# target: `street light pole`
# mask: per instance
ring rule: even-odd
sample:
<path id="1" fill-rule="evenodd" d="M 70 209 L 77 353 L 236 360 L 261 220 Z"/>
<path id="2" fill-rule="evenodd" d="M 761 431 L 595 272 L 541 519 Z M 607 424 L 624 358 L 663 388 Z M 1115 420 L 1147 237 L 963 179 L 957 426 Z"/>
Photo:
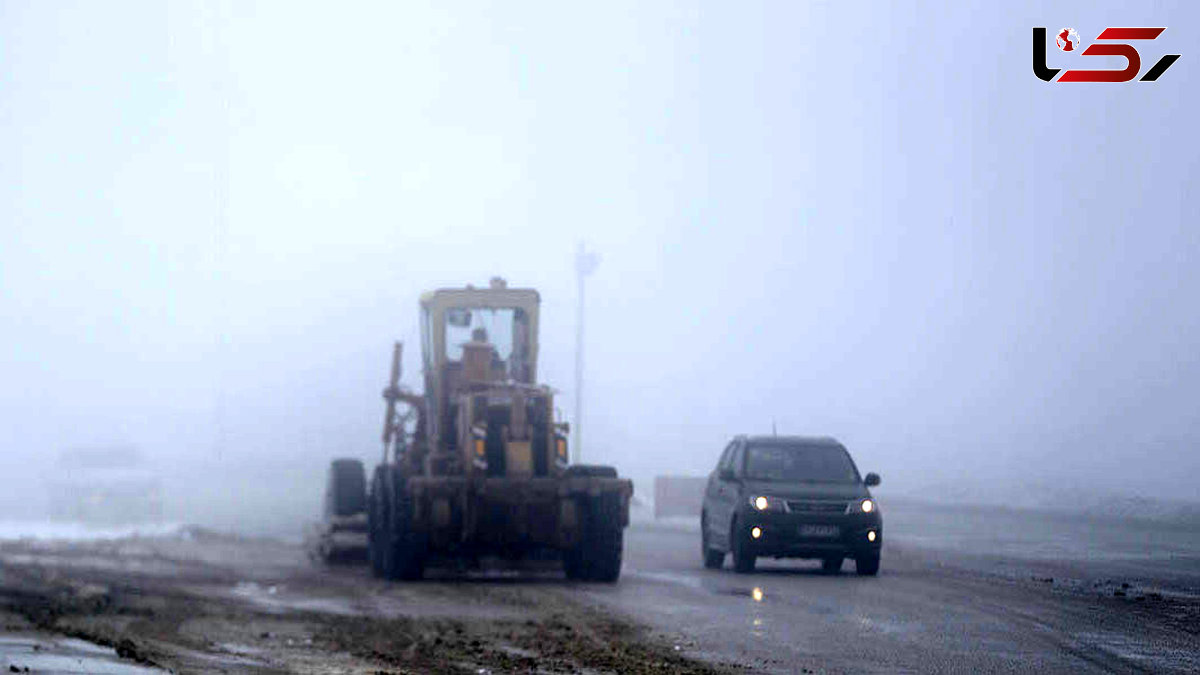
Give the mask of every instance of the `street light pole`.
<path id="1" fill-rule="evenodd" d="M 578 245 L 576 260 L 577 286 L 577 302 L 575 384 L 575 413 L 573 422 L 574 438 L 572 445 L 572 463 L 580 463 L 582 446 L 583 356 L 585 291 L 585 277 L 593 273 L 599 262 L 599 256 L 593 252 L 587 252 L 581 240 Z"/>

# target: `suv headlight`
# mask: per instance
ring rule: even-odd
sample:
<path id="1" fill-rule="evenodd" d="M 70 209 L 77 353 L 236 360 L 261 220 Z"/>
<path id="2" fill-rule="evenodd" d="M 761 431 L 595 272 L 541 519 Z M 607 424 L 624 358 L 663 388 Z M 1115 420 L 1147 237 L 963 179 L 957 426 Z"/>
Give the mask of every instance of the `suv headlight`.
<path id="1" fill-rule="evenodd" d="M 872 513 L 875 509 L 875 505 L 872 499 L 865 499 L 860 502 L 859 507 L 863 513 Z"/>
<path id="2" fill-rule="evenodd" d="M 776 497 L 769 497 L 760 495 L 751 497 L 749 500 L 750 505 L 756 510 L 762 512 L 781 512 L 785 510 L 785 505 L 784 500 Z"/>

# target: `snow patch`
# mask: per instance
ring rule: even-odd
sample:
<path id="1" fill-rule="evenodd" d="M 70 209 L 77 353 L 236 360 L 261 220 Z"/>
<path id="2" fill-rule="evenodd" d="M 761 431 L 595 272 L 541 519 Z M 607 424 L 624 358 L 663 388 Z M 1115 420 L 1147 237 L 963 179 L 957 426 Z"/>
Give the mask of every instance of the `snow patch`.
<path id="1" fill-rule="evenodd" d="M 136 537 L 187 537 L 191 531 L 185 526 L 177 523 L 154 523 L 99 527 L 75 522 L 25 521 L 0 521 L 0 540 L 89 541 L 115 540 Z"/>

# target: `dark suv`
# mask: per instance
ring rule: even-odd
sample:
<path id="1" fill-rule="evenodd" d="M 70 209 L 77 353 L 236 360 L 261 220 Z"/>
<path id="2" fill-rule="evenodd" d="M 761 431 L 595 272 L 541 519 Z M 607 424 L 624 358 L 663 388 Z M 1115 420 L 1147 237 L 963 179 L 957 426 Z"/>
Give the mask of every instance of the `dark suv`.
<path id="1" fill-rule="evenodd" d="M 753 571 L 758 556 L 809 558 L 822 559 L 825 572 L 837 573 L 846 557 L 855 558 L 858 575 L 878 574 L 882 541 L 882 517 L 867 488 L 880 484 L 879 475 L 871 473 L 862 478 L 845 447 L 832 438 L 773 436 L 739 436 L 729 443 L 708 480 L 701 515 L 703 560 L 706 568 L 721 568 L 726 552 L 732 553 L 735 571 L 745 573 Z"/>

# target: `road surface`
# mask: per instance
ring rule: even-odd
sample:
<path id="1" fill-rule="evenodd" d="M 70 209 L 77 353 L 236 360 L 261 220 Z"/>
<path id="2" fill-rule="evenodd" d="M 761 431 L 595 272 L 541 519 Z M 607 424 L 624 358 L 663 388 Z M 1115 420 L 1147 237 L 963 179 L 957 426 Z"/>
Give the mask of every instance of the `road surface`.
<path id="1" fill-rule="evenodd" d="M 169 668 L 186 672 L 647 672 L 1198 672 L 1200 666 L 1200 532 L 1193 525 L 1104 520 L 992 510 L 885 504 L 885 559 L 879 577 L 857 577 L 850 561 L 839 575 L 824 575 L 814 562 L 764 561 L 752 576 L 701 568 L 694 523 L 637 522 L 627 533 L 625 572 L 617 585 L 572 584 L 550 571 L 443 573 L 416 585 L 374 581 L 361 566 L 313 567 L 295 544 L 184 529 L 173 535 L 68 543 L 32 540 L 0 542 L 0 609 L 7 634 L 0 647 L 0 668 L 29 665 L 20 659 L 56 653 L 53 641 L 69 636 L 112 647 L 131 666 Z"/>
<path id="2" fill-rule="evenodd" d="M 629 553 L 620 589 L 589 592 L 663 630 L 674 629 L 711 658 L 743 663 L 766 672 L 795 672 L 804 667 L 820 672 L 1196 672 L 1200 667 L 1200 618 L 1195 597 L 1184 590 L 1200 586 L 1200 556 L 1183 557 L 1162 577 L 1146 577 L 1128 557 L 1075 560 L 1012 557 L 965 551 L 956 545 L 938 549 L 914 545 L 901 536 L 885 545 L 884 564 L 879 577 L 857 577 L 850 561 L 836 577 L 823 574 L 816 562 L 760 561 L 757 573 L 739 576 L 728 568 L 712 572 L 700 568 L 697 535 L 672 528 L 646 527 L 629 532 Z"/>

